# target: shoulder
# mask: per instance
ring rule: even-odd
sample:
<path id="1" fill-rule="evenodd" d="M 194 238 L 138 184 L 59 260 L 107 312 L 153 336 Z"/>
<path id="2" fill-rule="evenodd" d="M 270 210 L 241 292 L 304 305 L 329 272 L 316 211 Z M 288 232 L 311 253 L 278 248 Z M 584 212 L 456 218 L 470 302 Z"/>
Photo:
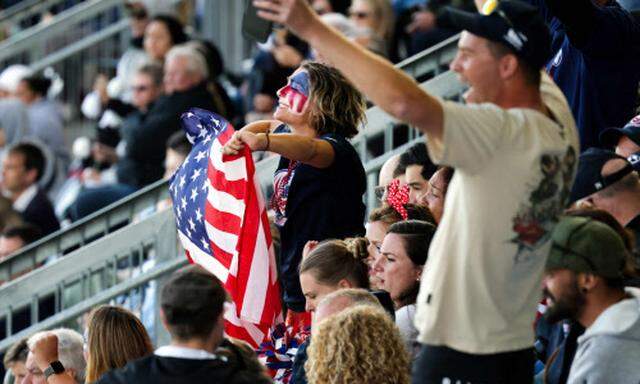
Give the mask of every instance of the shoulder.
<path id="1" fill-rule="evenodd" d="M 131 362 L 122 368 L 110 371 L 102 375 L 96 384 L 115 384 L 135 382 L 140 382 L 141 378 L 150 372 L 153 361 L 157 359 L 158 357 L 154 355 L 150 355 Z"/>

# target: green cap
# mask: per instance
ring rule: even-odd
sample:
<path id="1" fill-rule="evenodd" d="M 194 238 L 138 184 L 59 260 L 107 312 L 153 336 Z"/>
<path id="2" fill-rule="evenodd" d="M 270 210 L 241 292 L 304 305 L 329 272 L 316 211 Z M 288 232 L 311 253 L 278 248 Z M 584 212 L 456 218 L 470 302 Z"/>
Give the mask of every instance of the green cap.
<path id="1" fill-rule="evenodd" d="M 622 278 L 627 255 L 627 251 L 621 237 L 611 228 L 603 223 L 589 218 L 579 217 L 563 217 L 553 230 L 552 237 L 552 247 L 546 265 L 546 270 L 567 269 L 576 272 L 592 273 L 605 278 Z"/>

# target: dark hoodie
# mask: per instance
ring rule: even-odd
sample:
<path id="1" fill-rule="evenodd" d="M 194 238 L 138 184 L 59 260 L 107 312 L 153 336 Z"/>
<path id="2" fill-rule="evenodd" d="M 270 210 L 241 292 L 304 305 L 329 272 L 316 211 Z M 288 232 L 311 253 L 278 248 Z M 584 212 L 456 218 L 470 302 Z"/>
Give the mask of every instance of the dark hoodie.
<path id="1" fill-rule="evenodd" d="M 217 350 L 216 354 L 224 357 L 219 359 L 203 360 L 188 359 L 151 355 L 132 362 L 123 368 L 105 373 L 95 384 L 126 384 L 130 383 L 143 384 L 175 384 L 208 383 L 241 384 L 261 384 L 272 383 L 257 360 L 254 352 L 247 346 L 239 346 L 225 340 L 223 347 Z"/>

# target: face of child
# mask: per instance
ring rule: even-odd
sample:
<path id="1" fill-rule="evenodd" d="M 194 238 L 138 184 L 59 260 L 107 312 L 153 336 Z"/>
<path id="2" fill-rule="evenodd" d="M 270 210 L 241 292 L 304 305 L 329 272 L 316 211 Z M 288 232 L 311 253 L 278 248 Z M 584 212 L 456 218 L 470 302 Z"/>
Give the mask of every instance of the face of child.
<path id="1" fill-rule="evenodd" d="M 290 78 L 287 85 L 278 91 L 279 103 L 278 109 L 284 109 L 292 113 L 300 115 L 303 114 L 307 106 L 310 93 L 309 73 L 303 70 L 297 70 Z"/>

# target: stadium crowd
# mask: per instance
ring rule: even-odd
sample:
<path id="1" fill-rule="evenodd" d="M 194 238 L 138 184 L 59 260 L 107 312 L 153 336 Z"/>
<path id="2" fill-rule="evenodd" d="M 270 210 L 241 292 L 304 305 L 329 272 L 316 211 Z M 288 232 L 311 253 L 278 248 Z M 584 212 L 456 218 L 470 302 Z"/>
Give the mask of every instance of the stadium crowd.
<path id="1" fill-rule="evenodd" d="M 240 127 L 222 149 L 229 156 L 249 147 L 257 159 L 267 152 L 279 157 L 270 205 L 278 246 L 277 263 L 287 321 L 311 324 L 279 383 L 637 383 L 640 379 L 640 166 L 640 115 L 634 117 L 638 106 L 640 22 L 634 8 L 626 9 L 614 0 L 393 0 L 254 0 L 259 16 L 281 25 L 257 51 L 239 101 L 227 81 L 221 55 L 211 42 L 190 38 L 176 17 L 149 13 L 142 4 L 130 3 L 132 42 L 119 62 L 115 78 L 99 77 L 82 105 L 83 113 L 97 122 L 95 137 L 66 148 L 60 106 L 47 95 L 52 81 L 21 66 L 8 67 L 0 75 L 0 141 L 2 180 L 0 259 L 60 227 L 60 222 L 77 220 L 176 171 L 192 149 L 179 125 L 181 114 L 193 106 L 218 113 Z M 142 322 L 129 310 L 108 304 L 91 310 L 83 335 L 65 327 L 37 333 L 11 346 L 3 359 L 15 383 L 272 383 L 262 357 L 247 344 L 224 335 L 224 313 L 231 304 L 221 281 L 199 266 L 190 266 L 175 273 L 160 291 L 161 322 L 172 338 L 168 345 L 154 347 Z M 350 142 L 363 123 L 367 100 L 423 134 L 423 140 L 383 164 L 375 191 L 381 205 L 367 214 L 363 198 L 368 186 L 362 161 Z M 460 32 L 458 51 L 449 67 L 468 88 L 461 103 L 433 96 L 392 64 Z"/>

